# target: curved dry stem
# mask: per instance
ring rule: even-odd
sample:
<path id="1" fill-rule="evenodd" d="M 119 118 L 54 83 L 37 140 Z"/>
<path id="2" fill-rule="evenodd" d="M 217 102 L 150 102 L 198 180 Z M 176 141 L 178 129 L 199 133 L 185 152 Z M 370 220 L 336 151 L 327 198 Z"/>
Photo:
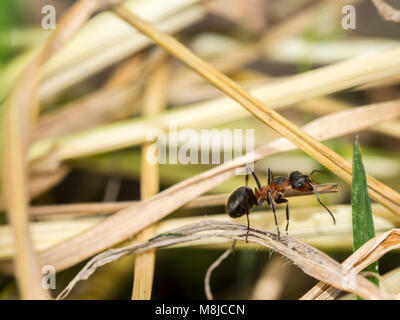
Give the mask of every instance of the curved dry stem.
<path id="1" fill-rule="evenodd" d="M 398 10 L 389 5 L 385 2 L 382 0 L 372 0 L 372 1 L 379 13 L 384 19 L 384 20 L 397 23 L 400 23 L 400 10 Z"/>
<path id="2" fill-rule="evenodd" d="M 340 289 L 354 293 L 366 299 L 394 299 L 394 297 L 382 291 L 371 282 L 357 274 L 355 269 L 343 266 L 324 253 L 309 245 L 290 236 L 281 236 L 279 239 L 276 232 L 268 231 L 258 228 L 251 227 L 249 232 L 248 241 L 271 249 L 281 254 L 298 266 L 307 274 L 317 279 L 322 280 Z M 64 299 L 80 280 L 86 280 L 95 272 L 97 268 L 130 254 L 134 254 L 155 248 L 161 248 L 187 242 L 213 237 L 244 241 L 246 239 L 247 229 L 246 225 L 220 221 L 206 220 L 201 222 L 187 225 L 159 235 L 150 239 L 146 242 L 115 249 L 110 249 L 93 257 L 58 296 L 57 299 Z"/>
<path id="3" fill-rule="evenodd" d="M 380 258 L 385 254 L 393 249 L 400 248 L 400 229 L 393 229 L 368 241 L 341 264 L 348 269 L 353 269 L 359 272 L 372 263 Z M 308 300 L 314 299 L 323 300 L 334 299 L 340 292 L 340 290 L 324 282 L 320 282 L 307 292 L 301 299 Z"/>
<path id="4" fill-rule="evenodd" d="M 234 250 L 236 243 L 237 239 L 232 242 L 231 248 L 230 246 L 207 270 L 206 275 L 204 279 L 205 293 L 208 300 L 212 300 L 214 299 L 212 293 L 210 283 L 211 274 Z"/>

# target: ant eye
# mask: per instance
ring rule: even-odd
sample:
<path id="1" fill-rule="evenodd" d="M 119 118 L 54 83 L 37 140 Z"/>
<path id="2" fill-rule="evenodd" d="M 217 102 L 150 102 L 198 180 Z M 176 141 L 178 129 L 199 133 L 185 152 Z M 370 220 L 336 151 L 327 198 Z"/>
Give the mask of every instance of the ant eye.
<path id="1" fill-rule="evenodd" d="M 303 184 L 302 183 L 298 183 L 297 186 L 297 188 L 302 188 L 303 186 Z"/>

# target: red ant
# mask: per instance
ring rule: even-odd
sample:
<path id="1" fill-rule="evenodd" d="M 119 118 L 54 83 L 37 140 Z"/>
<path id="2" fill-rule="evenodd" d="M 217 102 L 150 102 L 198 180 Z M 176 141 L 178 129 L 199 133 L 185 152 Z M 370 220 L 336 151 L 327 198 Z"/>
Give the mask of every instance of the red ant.
<path id="1" fill-rule="evenodd" d="M 288 178 L 280 177 L 274 178 L 270 168 L 268 168 L 268 185 L 262 186 L 254 172 L 251 168 L 246 167 L 246 186 L 238 187 L 230 196 L 226 206 L 226 210 L 230 217 L 237 218 L 246 214 L 248 227 L 247 226 L 246 243 L 250 228 L 249 216 L 250 210 L 253 206 L 261 206 L 266 199 L 268 205 L 271 205 L 274 215 L 275 223 L 279 239 L 280 237 L 280 231 L 278 225 L 274 203 L 286 203 L 286 234 L 288 234 L 289 220 L 289 201 L 284 198 L 284 194 L 289 186 L 293 189 L 302 192 L 308 192 L 313 191 L 316 196 L 318 202 L 326 209 L 333 219 L 334 224 L 336 224 L 336 220 L 332 213 L 321 201 L 315 187 L 310 179 L 311 175 L 319 170 L 313 170 L 309 176 L 303 174 L 298 171 L 291 172 Z M 249 177 L 248 170 L 250 170 L 257 184 L 257 187 L 254 192 L 248 186 L 248 181 Z"/>

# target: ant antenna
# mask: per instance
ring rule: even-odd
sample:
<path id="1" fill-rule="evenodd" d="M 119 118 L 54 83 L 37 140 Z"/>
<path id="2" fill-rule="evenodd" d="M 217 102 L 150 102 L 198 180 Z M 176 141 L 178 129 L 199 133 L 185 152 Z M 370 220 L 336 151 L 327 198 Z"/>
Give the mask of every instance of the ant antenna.
<path id="1" fill-rule="evenodd" d="M 315 186 L 312 183 L 311 185 L 313 188 L 313 192 L 315 193 L 317 200 L 328 212 L 332 218 L 335 226 L 336 223 L 336 220 L 334 216 L 330 210 L 322 203 L 320 199 L 317 191 L 316 190 Z"/>
<path id="2" fill-rule="evenodd" d="M 261 190 L 261 185 L 259 181 L 259 180 L 254 172 L 251 168 L 252 167 L 246 166 L 246 175 L 249 169 L 249 171 L 250 171 L 254 178 L 256 182 L 258 189 Z"/>
<path id="3" fill-rule="evenodd" d="M 310 178 L 313 174 L 314 174 L 318 172 L 324 172 L 322 170 L 314 169 L 314 171 L 313 169 L 309 175 Z"/>

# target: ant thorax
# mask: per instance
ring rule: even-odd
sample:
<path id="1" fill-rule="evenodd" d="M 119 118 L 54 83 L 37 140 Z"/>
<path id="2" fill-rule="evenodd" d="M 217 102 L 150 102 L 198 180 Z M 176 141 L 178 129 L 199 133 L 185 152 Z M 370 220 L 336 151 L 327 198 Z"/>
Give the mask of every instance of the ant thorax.
<path id="1" fill-rule="evenodd" d="M 286 191 L 290 184 L 290 181 L 287 179 L 282 177 L 278 177 L 271 181 L 270 185 L 262 186 L 259 191 L 256 187 L 255 190 L 255 195 L 257 200 L 263 200 L 268 199 L 268 193 L 270 193 L 272 198 L 276 199 L 283 195 L 285 191 Z"/>
<path id="2" fill-rule="evenodd" d="M 273 192 L 273 189 L 272 191 L 269 185 L 265 185 L 267 186 L 262 186 L 260 190 L 256 188 L 255 189 L 255 194 L 257 201 L 261 200 L 262 198 L 263 200 L 267 199 L 268 195 L 268 192 L 270 192 L 272 196 Z"/>
<path id="3" fill-rule="evenodd" d="M 274 192 L 282 194 L 286 191 L 290 184 L 290 183 L 289 179 L 282 177 L 277 177 L 270 183 L 270 187 Z"/>

